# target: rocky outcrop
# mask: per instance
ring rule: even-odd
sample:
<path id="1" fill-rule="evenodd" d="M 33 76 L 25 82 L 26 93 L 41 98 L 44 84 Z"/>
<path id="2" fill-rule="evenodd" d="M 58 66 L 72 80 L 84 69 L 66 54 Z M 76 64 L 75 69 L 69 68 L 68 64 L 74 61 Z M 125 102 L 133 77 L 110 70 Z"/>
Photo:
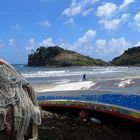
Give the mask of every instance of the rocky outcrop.
<path id="1" fill-rule="evenodd" d="M 45 48 L 47 47 L 42 47 L 38 48 L 35 52 L 29 55 L 28 60 L 28 66 L 97 66 L 102 66 L 107 65 L 107 63 L 103 61 L 98 59 L 94 59 L 90 57 L 82 55 L 78 53 L 68 50 L 66 50 L 58 46 L 53 46 L 55 47 L 51 47 Z"/>
<path id="2" fill-rule="evenodd" d="M 121 66 L 123 65 L 123 66 L 127 65 L 131 65 L 140 66 L 140 46 L 136 47 L 130 48 L 124 52 L 121 56 L 115 58 L 110 62 L 114 65 Z"/>

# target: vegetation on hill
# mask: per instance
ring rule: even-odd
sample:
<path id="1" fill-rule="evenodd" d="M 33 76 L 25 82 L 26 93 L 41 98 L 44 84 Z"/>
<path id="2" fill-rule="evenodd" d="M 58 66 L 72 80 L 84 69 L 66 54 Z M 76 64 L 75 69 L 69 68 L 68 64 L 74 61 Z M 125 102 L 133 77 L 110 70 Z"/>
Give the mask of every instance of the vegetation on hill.
<path id="1" fill-rule="evenodd" d="M 140 46 L 136 47 L 130 48 L 124 52 L 121 56 L 114 58 L 111 62 L 112 64 L 120 66 L 123 65 L 140 65 Z"/>
<path id="2" fill-rule="evenodd" d="M 62 48 L 58 46 L 55 46 L 51 47 L 47 47 L 49 48 L 43 47 L 37 48 L 37 50 L 28 56 L 28 66 L 93 66 L 97 65 L 102 66 L 107 65 L 107 63 L 99 59 L 94 59 L 90 57 L 86 56 L 80 54 L 69 50 L 65 50 Z"/>

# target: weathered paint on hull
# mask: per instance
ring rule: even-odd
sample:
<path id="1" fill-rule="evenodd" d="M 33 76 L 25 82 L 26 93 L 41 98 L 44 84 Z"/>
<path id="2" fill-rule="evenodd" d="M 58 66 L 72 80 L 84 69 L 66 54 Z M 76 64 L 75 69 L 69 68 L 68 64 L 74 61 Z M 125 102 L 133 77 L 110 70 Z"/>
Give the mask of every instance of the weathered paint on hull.
<path id="1" fill-rule="evenodd" d="M 109 114 L 125 118 L 130 119 L 135 121 L 140 122 L 140 95 L 136 95 L 112 94 L 101 94 L 85 95 L 81 95 L 71 96 L 67 94 L 62 96 L 53 96 L 49 94 L 44 94 L 44 92 L 41 96 L 41 93 L 38 97 L 39 104 L 44 108 L 51 107 L 58 107 L 73 108 L 90 110 Z"/>

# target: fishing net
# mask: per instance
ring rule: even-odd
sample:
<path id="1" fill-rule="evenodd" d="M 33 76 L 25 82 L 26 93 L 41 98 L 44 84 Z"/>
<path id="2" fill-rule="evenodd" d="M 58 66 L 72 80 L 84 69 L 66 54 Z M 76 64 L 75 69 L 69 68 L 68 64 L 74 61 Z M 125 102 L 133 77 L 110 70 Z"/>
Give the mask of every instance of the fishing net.
<path id="1" fill-rule="evenodd" d="M 24 138 L 27 132 L 28 128 L 31 123 L 35 124 L 37 126 L 41 124 L 41 116 L 37 101 L 35 93 L 29 82 L 24 78 L 23 78 L 21 74 L 17 71 L 8 63 L 2 60 L 0 60 L 0 130 L 4 130 L 6 128 L 10 125 L 7 121 L 8 110 L 8 106 L 13 106 L 14 118 L 13 116 L 14 128 L 14 133 L 16 137 L 16 140 L 24 140 Z"/>

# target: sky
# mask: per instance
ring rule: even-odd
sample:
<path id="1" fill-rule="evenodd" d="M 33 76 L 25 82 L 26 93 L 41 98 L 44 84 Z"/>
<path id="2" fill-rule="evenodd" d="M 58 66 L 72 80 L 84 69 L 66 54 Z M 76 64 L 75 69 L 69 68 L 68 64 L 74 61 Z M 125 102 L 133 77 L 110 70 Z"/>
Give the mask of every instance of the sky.
<path id="1" fill-rule="evenodd" d="M 120 55 L 129 48 L 140 45 L 140 0 L 0 0 L 0 58 L 4 59 L 8 61 L 13 64 L 27 64 L 28 60 L 28 56 L 32 51 L 41 46 L 47 47 L 57 45 L 66 49 L 71 50 L 95 58 L 102 59 L 106 61 L 109 61 L 116 57 Z"/>

